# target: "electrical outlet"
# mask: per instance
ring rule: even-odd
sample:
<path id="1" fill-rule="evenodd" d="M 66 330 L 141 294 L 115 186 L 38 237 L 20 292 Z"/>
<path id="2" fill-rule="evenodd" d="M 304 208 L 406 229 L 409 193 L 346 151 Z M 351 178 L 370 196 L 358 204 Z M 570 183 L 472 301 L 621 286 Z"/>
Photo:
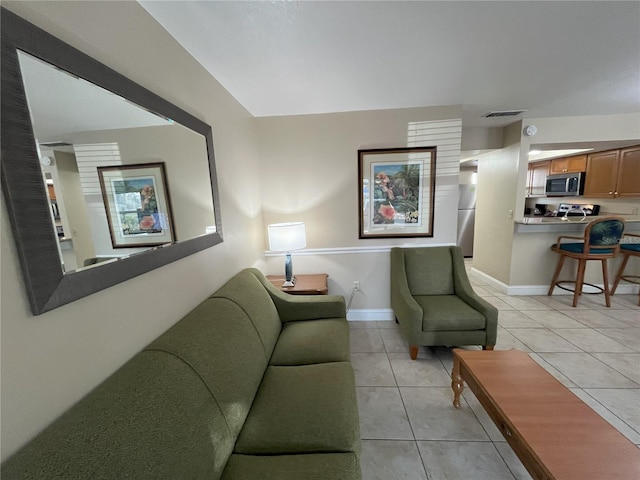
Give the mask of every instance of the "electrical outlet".
<path id="1" fill-rule="evenodd" d="M 638 213 L 638 208 L 634 208 L 636 207 L 632 208 L 631 214 L 633 215 L 637 215 Z"/>
<path id="2" fill-rule="evenodd" d="M 513 219 L 514 215 L 514 214 L 513 210 L 508 210 L 508 219 Z"/>
<path id="3" fill-rule="evenodd" d="M 355 291 L 360 291 L 360 281 L 354 281 L 353 287 Z"/>

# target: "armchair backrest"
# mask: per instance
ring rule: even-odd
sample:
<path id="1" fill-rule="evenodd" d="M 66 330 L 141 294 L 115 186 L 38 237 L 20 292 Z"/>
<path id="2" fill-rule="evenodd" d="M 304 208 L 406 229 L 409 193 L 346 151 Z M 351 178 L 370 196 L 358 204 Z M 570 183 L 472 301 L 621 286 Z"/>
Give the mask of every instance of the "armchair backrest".
<path id="1" fill-rule="evenodd" d="M 406 275 L 409 288 L 411 295 L 415 296 L 428 295 L 449 295 L 455 293 L 454 283 L 453 264 L 451 249 L 453 247 L 427 247 L 423 248 L 402 248 L 403 253 Z"/>

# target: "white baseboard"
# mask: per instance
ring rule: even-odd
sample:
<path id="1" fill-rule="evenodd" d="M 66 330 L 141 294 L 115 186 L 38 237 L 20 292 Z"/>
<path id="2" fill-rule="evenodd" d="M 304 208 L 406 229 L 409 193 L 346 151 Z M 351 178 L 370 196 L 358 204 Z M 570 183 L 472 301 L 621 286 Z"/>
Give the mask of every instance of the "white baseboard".
<path id="1" fill-rule="evenodd" d="M 352 321 L 387 321 L 395 319 L 392 309 L 350 309 L 347 313 L 347 320 Z"/>
<path id="2" fill-rule="evenodd" d="M 490 285 L 496 288 L 508 296 L 547 295 L 549 285 L 519 285 L 509 286 L 486 274 L 472 267 L 471 271 Z M 636 294 L 640 291 L 640 286 L 630 283 L 621 282 L 616 289 L 616 294 Z M 553 295 L 573 295 L 573 293 L 559 288 L 555 288 Z M 600 284 L 597 286 L 601 287 L 604 285 Z"/>

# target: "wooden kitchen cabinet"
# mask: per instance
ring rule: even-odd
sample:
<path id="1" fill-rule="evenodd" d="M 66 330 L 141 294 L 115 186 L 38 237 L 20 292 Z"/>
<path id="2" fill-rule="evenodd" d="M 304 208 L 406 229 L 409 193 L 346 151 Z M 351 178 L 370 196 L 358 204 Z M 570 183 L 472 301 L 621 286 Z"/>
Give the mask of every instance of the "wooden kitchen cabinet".
<path id="1" fill-rule="evenodd" d="M 528 163 L 528 171 L 526 195 L 530 197 L 541 196 L 545 195 L 546 178 L 549 172 L 550 161 L 545 161 Z"/>
<path id="2" fill-rule="evenodd" d="M 640 146 L 628 147 L 630 148 L 612 150 L 588 155 L 585 186 L 584 191 L 585 196 L 608 198 L 631 197 L 640 197 Z"/>
<path id="3" fill-rule="evenodd" d="M 635 146 L 629 148 L 621 149 L 620 154 L 616 189 L 618 197 L 640 197 L 640 146 Z"/>
<path id="4" fill-rule="evenodd" d="M 578 155 L 576 156 L 559 158 L 551 160 L 549 171 L 550 174 L 565 173 L 585 172 L 587 165 L 587 155 Z"/>

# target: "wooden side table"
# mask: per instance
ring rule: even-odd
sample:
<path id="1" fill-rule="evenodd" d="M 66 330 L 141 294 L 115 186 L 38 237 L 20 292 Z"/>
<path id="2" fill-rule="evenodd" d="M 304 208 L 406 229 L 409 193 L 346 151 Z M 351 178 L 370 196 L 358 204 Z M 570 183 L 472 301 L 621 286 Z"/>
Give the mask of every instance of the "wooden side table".
<path id="1" fill-rule="evenodd" d="M 286 293 L 296 295 L 328 295 L 328 289 L 327 282 L 328 274 L 309 274 L 305 275 L 293 275 L 296 279 L 295 287 L 283 287 L 284 277 L 283 275 L 268 275 L 267 278 L 277 288 Z"/>

